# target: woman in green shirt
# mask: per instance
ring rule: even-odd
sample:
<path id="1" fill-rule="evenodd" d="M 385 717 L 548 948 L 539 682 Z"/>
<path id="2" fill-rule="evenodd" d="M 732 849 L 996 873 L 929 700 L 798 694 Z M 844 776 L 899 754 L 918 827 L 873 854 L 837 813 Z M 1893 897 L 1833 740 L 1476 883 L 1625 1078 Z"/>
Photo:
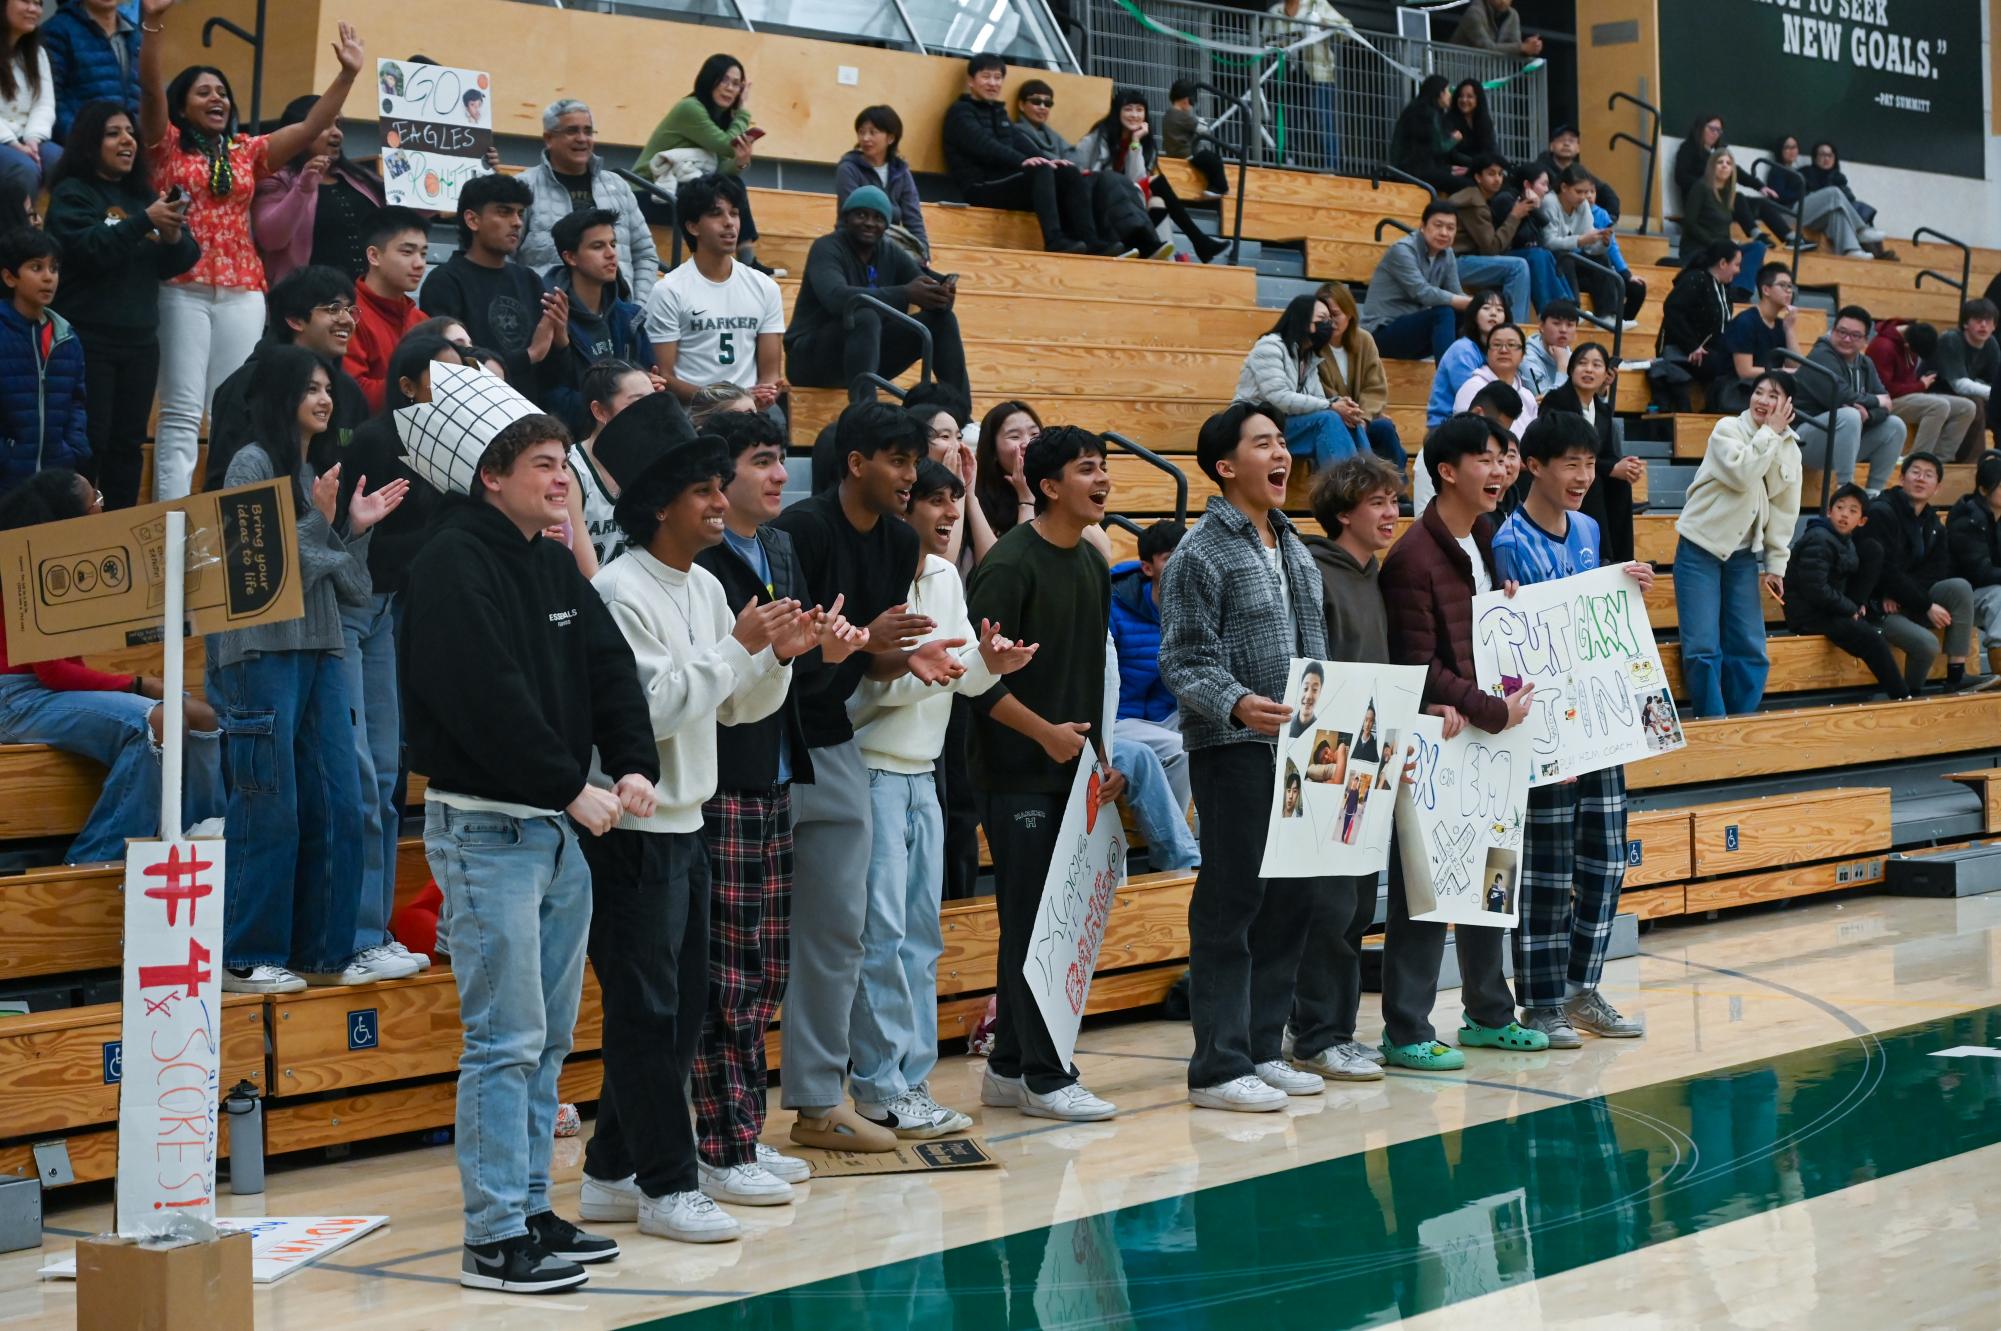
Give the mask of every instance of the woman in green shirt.
<path id="1" fill-rule="evenodd" d="M 740 60 L 720 52 L 707 58 L 698 72 L 692 93 L 672 106 L 641 149 L 635 170 L 670 190 L 677 182 L 706 174 L 739 175 L 752 159 L 754 139 L 763 131 L 752 131 L 750 114 L 746 106 L 748 83 Z M 737 260 L 771 276 L 773 271 L 755 260 L 756 229 L 747 204 L 741 215 Z"/>

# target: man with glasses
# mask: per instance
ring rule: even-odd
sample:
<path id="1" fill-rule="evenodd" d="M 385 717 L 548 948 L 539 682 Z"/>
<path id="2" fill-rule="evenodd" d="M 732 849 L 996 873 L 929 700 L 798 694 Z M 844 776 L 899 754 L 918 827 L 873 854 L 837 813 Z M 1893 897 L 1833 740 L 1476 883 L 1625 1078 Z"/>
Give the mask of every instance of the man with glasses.
<path id="1" fill-rule="evenodd" d="M 1761 266 L 1755 278 L 1757 301 L 1731 318 L 1725 327 L 1724 348 L 1732 359 L 1733 380 L 1718 380 L 1709 391 L 1713 411 L 1738 412 L 1748 405 L 1751 382 L 1766 368 L 1791 374 L 1791 364 L 1772 356 L 1778 349 L 1800 355 L 1797 335 L 1796 286 L 1789 266 L 1774 261 Z"/>
<path id="2" fill-rule="evenodd" d="M 1872 495 L 1886 489 L 1907 436 L 1906 424 L 1891 413 L 1892 403 L 1873 362 L 1864 354 L 1873 324 L 1868 310 L 1852 305 L 1841 308 L 1828 334 L 1818 341 L 1807 359 L 1833 373 L 1838 385 L 1829 385 L 1825 376 L 1808 371 L 1796 375 L 1797 430 L 1801 443 L 1802 465 L 1809 469 L 1832 468 L 1836 487 L 1853 481 L 1859 462 L 1868 463 L 1868 487 Z M 1836 425 L 1830 440 L 1826 413 L 1834 407 Z"/>
<path id="3" fill-rule="evenodd" d="M 947 111 L 943 127 L 944 150 L 949 171 L 968 205 L 1034 212 L 1038 217 L 1046 251 L 1062 253 L 1104 252 L 1093 222 L 1091 187 L 1073 163 L 1051 157 L 1036 148 L 1008 118 L 1004 100 L 1007 62 L 992 51 L 975 55 L 968 61 L 967 90 Z"/>
<path id="4" fill-rule="evenodd" d="M 519 177 L 533 192 L 516 261 L 547 277 L 562 262 L 552 233 L 557 221 L 581 209 L 602 209 L 614 213 L 620 277 L 631 298 L 642 302 L 661 273 L 657 250 L 649 226 L 629 185 L 609 171 L 596 151 L 596 137 L 591 111 L 583 101 L 568 97 L 548 105 L 542 116 L 544 149 L 542 161 Z"/>

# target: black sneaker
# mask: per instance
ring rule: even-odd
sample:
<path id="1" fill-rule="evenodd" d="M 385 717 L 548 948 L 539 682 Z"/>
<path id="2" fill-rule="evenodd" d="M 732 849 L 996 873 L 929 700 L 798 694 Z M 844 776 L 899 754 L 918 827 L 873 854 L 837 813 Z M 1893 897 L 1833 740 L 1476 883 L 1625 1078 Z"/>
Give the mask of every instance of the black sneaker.
<path id="1" fill-rule="evenodd" d="M 530 1237 L 546 1252 L 557 1258 L 581 1264 L 592 1264 L 613 1259 L 621 1255 L 617 1241 L 586 1232 L 551 1211 L 527 1216 L 526 1222 Z"/>
<path id="2" fill-rule="evenodd" d="M 561 1259 L 542 1249 L 529 1234 L 485 1245 L 464 1245 L 460 1282 L 466 1288 L 525 1294 L 550 1293 L 583 1285 L 588 1279 L 588 1273 L 575 1263 Z"/>

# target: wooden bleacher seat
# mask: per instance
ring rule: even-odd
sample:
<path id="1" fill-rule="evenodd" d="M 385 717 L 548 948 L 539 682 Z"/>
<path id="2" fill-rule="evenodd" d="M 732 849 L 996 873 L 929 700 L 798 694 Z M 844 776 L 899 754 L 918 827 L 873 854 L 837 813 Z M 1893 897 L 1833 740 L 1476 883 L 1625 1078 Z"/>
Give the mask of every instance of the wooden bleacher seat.
<path id="1" fill-rule="evenodd" d="M 2001 833 L 2001 766 L 1946 774 L 1945 779 L 1964 785 L 1981 797 L 1983 808 L 1983 831 L 1989 834 Z"/>

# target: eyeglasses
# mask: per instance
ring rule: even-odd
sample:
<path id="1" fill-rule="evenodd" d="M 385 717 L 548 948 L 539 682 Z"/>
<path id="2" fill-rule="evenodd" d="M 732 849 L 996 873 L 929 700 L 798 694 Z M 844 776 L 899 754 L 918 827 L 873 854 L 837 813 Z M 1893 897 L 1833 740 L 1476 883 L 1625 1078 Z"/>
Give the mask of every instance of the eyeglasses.
<path id="1" fill-rule="evenodd" d="M 1865 336 L 1865 331 L 1849 327 L 1837 326 L 1830 331 L 1833 337 L 1843 340 L 1858 340 Z"/>
<path id="2" fill-rule="evenodd" d="M 1053 107 L 1054 103 L 1053 97 L 1035 96 L 1022 99 L 1024 105 L 1046 108 Z"/>
<path id="3" fill-rule="evenodd" d="M 354 318 L 357 306 L 353 302 L 337 301 L 333 301 L 314 307 L 315 312 L 326 314 L 330 319 L 338 320 L 344 318 Z"/>

